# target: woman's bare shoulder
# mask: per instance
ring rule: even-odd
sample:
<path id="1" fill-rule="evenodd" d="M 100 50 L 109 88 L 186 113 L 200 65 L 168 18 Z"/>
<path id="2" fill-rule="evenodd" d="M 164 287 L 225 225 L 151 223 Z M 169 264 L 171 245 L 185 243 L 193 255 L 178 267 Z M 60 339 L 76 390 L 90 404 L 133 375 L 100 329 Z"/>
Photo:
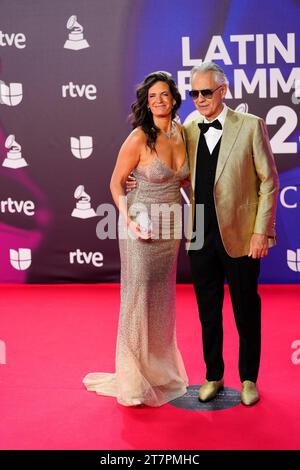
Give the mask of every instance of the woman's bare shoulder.
<path id="1" fill-rule="evenodd" d="M 144 131 L 139 127 L 137 127 L 130 133 L 127 139 L 129 141 L 134 144 L 145 144 L 146 140 L 146 135 Z"/>
<path id="2" fill-rule="evenodd" d="M 139 128 L 135 128 L 127 137 L 123 143 L 121 149 L 123 151 L 129 152 L 131 153 L 132 152 L 140 154 L 140 153 L 146 142 L 146 137 L 144 132 Z"/>

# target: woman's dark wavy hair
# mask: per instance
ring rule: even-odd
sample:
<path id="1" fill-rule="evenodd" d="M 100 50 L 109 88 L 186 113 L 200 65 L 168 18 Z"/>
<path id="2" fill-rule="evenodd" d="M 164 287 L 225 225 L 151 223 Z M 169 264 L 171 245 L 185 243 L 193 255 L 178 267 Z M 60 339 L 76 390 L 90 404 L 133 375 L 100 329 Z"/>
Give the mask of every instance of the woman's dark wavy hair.
<path id="1" fill-rule="evenodd" d="M 131 105 L 132 112 L 129 117 L 131 121 L 133 128 L 140 126 L 147 136 L 147 144 L 151 150 L 154 150 L 157 137 L 160 131 L 158 127 L 154 123 L 152 114 L 148 107 L 148 91 L 156 82 L 161 81 L 166 83 L 169 85 L 170 91 L 176 103 L 175 104 L 172 110 L 172 120 L 174 119 L 181 104 L 181 96 L 174 81 L 168 72 L 159 71 L 153 72 L 146 76 L 143 82 L 138 85 L 136 91 L 137 100 Z"/>

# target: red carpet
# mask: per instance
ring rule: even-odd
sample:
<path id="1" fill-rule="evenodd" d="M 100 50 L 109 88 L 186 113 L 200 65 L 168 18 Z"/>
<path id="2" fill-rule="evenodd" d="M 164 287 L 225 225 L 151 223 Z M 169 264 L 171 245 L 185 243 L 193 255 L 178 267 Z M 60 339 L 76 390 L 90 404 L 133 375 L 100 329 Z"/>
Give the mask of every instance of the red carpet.
<path id="1" fill-rule="evenodd" d="M 168 404 L 160 408 L 133 409 L 119 406 L 114 398 L 98 396 L 85 390 L 80 380 L 89 371 L 114 371 L 114 359 L 119 303 L 119 285 L 36 285 L 0 286 L 0 406 L 1 410 L 0 431 L 0 449 L 236 449 L 299 449 L 300 391 L 300 366 L 292 363 L 292 343 L 300 338 L 300 303 L 299 286 L 260 286 L 263 303 L 263 333 L 262 358 L 259 381 L 261 400 L 256 406 L 248 408 L 240 405 L 221 411 L 205 412 L 180 409 Z M 204 381 L 204 369 L 201 348 L 201 336 L 194 294 L 191 285 L 179 285 L 177 299 L 178 320 L 177 324 L 178 340 L 185 362 L 191 385 Z M 226 291 L 224 314 L 224 332 L 225 386 L 240 388 L 237 366 L 237 337 L 229 297 Z"/>

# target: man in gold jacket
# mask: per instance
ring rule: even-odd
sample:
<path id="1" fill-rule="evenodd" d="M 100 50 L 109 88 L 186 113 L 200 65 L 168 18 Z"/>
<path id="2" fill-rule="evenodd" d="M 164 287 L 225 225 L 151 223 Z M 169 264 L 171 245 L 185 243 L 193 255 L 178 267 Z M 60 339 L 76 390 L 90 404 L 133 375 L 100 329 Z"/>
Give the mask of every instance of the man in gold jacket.
<path id="1" fill-rule="evenodd" d="M 207 372 L 206 381 L 199 391 L 199 399 L 204 402 L 213 399 L 224 384 L 224 365 L 222 353 L 223 340 L 222 313 L 225 278 L 228 284 L 239 338 L 239 372 L 242 385 L 241 400 L 244 405 L 252 405 L 260 399 L 256 383 L 259 369 L 261 341 L 261 301 L 258 292 L 258 280 L 260 268 L 260 259 L 268 254 L 268 248 L 275 244 L 275 221 L 278 187 L 278 177 L 264 121 L 257 116 L 235 112 L 222 103 L 227 91 L 228 81 L 222 69 L 214 62 L 207 62 L 191 70 L 191 95 L 200 117 L 184 125 L 191 176 L 191 204 L 190 235 L 189 253 L 192 275 L 202 327 L 203 349 Z M 204 209 L 204 224 L 196 217 L 201 204 Z M 204 231 L 204 243 L 199 248 L 199 232 Z"/>

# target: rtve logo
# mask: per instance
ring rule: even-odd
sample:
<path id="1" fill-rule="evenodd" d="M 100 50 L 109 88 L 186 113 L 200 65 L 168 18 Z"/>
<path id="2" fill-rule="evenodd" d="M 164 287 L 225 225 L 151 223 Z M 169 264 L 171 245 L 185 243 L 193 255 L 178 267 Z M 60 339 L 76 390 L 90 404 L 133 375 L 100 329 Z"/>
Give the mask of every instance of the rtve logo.
<path id="1" fill-rule="evenodd" d="M 0 200 L 0 212 L 4 214 L 5 213 L 19 213 L 19 214 L 23 212 L 26 216 L 33 216 L 35 213 L 35 206 L 34 202 L 29 200 L 25 201 L 22 200 L 18 202 L 9 197 L 7 200 Z"/>
<path id="2" fill-rule="evenodd" d="M 93 151 L 93 138 L 90 136 L 79 136 L 79 138 L 73 137 L 70 138 L 70 142 L 71 150 L 73 156 L 79 159 L 85 159 L 89 157 L 92 153 Z"/>
<path id="3" fill-rule="evenodd" d="M 10 249 L 10 262 L 12 266 L 13 267 L 17 270 L 25 270 L 29 268 L 31 264 L 31 250 L 26 248 L 19 248 L 18 250 Z"/>
<path id="4" fill-rule="evenodd" d="M 68 97 L 75 98 L 80 97 L 80 98 L 84 97 L 89 100 L 93 100 L 97 99 L 97 88 L 95 85 L 91 84 L 85 85 L 86 84 L 80 85 L 74 84 L 74 83 L 70 81 L 68 85 L 62 85 L 62 97 L 64 98 Z"/>
<path id="5" fill-rule="evenodd" d="M 299 198 L 300 194 L 299 189 L 297 186 L 286 186 L 281 190 L 280 195 L 280 201 L 283 207 L 290 209 L 294 209 L 298 207 Z"/>
<path id="6" fill-rule="evenodd" d="M 26 47 L 25 40 L 26 42 L 26 36 L 22 33 L 5 33 L 1 31 L 0 32 L 0 46 L 4 47 L 7 46 L 14 46 L 19 49 L 22 49 Z"/>
<path id="7" fill-rule="evenodd" d="M 101 252 L 97 252 L 93 253 L 94 252 L 85 253 L 87 252 L 80 251 L 80 249 L 75 250 L 77 251 L 71 252 L 70 251 L 69 256 L 70 264 L 74 264 L 76 262 L 79 264 L 88 264 L 92 263 L 95 267 L 102 267 L 103 265 L 103 255 Z"/>
<path id="8" fill-rule="evenodd" d="M 8 106 L 15 106 L 19 104 L 22 100 L 23 96 L 23 91 L 22 84 L 20 83 L 11 83 L 7 85 L 2 81 L 0 81 L 0 104 L 4 104 Z"/>
<path id="9" fill-rule="evenodd" d="M 296 272 L 300 272 L 300 249 L 298 249 L 295 251 L 291 250 L 287 250 L 287 262 L 288 266 L 292 271 Z"/>

